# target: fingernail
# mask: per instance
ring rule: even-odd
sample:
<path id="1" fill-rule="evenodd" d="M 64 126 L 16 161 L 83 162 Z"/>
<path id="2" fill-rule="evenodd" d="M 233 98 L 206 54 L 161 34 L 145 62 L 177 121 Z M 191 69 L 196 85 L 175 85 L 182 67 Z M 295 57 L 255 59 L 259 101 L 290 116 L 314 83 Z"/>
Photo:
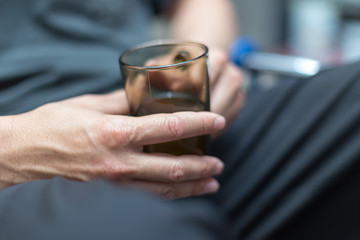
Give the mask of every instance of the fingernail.
<path id="1" fill-rule="evenodd" d="M 220 187 L 218 182 L 215 180 L 211 180 L 210 182 L 206 183 L 206 184 L 203 189 L 203 193 L 212 193 L 218 191 L 219 187 Z"/>
<path id="2" fill-rule="evenodd" d="M 221 116 L 220 116 L 216 118 L 214 122 L 214 125 L 216 130 L 220 130 L 224 128 L 225 126 L 225 118 Z"/>

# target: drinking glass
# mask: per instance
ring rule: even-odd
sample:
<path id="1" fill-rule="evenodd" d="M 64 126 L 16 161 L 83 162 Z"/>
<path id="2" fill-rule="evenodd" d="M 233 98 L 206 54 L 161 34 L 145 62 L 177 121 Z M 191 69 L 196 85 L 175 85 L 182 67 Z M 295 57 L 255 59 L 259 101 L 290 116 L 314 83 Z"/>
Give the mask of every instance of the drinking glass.
<path id="1" fill-rule="evenodd" d="M 208 49 L 205 45 L 194 42 L 161 41 L 157 42 L 146 43 L 125 51 L 119 58 L 120 68 L 122 77 L 125 81 L 125 89 L 132 116 L 141 116 L 160 113 L 170 113 L 184 111 L 210 111 L 209 92 Z M 206 154 L 209 136 L 205 135 L 175 141 L 144 146 L 144 152 L 159 152 L 177 155 L 190 154 L 194 154 L 201 155 Z"/>

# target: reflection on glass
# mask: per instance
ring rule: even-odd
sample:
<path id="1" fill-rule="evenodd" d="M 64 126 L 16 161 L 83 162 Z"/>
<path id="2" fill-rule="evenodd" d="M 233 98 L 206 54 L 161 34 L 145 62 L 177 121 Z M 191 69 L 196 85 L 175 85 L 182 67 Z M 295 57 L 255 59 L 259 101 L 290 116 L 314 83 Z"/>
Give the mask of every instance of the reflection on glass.
<path id="1" fill-rule="evenodd" d="M 165 43 L 143 45 L 127 51 L 120 57 L 120 64 L 122 76 L 125 80 L 125 88 L 130 106 L 132 115 L 137 116 L 160 113 L 169 113 L 183 111 L 209 111 L 209 87 L 208 64 L 208 52 L 207 47 L 199 43 L 181 42 L 163 42 Z M 209 136 L 200 136 L 171 142 L 152 145 L 143 147 L 145 152 L 163 152 L 177 155 L 188 154 L 196 154 L 200 155 L 205 153 Z"/>

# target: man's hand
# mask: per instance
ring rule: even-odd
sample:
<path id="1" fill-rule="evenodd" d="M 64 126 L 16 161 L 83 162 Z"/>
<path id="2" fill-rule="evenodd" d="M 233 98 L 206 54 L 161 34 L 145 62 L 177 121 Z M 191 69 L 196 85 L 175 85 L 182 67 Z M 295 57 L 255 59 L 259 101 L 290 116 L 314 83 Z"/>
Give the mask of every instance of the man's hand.
<path id="1" fill-rule="evenodd" d="M 171 141 L 183 138 L 213 133 L 224 128 L 225 122 L 224 118 L 216 114 L 207 112 L 185 112 L 170 114 L 159 114 L 141 117 L 132 117 L 119 114 L 128 114 L 128 108 L 125 94 L 123 90 L 105 95 L 87 95 L 45 105 L 25 114 L 4 117 L 0 117 L 0 138 L 4 140 L 0 149 L 0 184 L 2 188 L 23 182 L 60 176 L 76 180 L 87 181 L 102 177 L 116 181 L 122 184 L 141 187 L 171 199 L 214 192 L 219 186 L 213 176 L 219 174 L 223 168 L 223 164 L 219 159 L 208 156 L 175 156 L 163 154 L 150 154 L 142 152 L 143 145 Z M 8 131 L 3 131 L 5 126 Z"/>

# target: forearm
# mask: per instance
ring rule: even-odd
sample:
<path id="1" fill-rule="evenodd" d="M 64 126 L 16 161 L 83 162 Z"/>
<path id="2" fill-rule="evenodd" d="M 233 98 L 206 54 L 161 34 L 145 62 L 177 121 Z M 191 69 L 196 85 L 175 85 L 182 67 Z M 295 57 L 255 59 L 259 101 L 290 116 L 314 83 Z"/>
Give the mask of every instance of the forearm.
<path id="1" fill-rule="evenodd" d="M 238 34 L 238 28 L 234 8 L 231 0 L 179 0 L 176 9 L 176 11 L 173 17 L 171 29 L 171 33 L 174 38 L 190 40 L 202 42 L 210 47 L 220 48 L 224 50 L 227 50 L 231 42 Z"/>

